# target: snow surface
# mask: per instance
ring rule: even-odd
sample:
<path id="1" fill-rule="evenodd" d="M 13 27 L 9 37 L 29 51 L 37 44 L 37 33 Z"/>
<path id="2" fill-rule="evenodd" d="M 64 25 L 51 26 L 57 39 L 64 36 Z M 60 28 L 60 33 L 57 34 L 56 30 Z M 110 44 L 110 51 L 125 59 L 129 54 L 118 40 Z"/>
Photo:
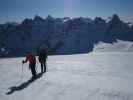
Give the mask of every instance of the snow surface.
<path id="1" fill-rule="evenodd" d="M 47 67 L 48 65 L 47 73 L 43 74 L 43 76 L 30 83 L 26 82 L 30 79 L 31 75 L 29 70 L 28 69 L 28 64 L 25 64 L 23 70 L 23 75 L 22 72 L 21 60 L 25 58 L 16 58 L 0 59 L 0 77 L 1 75 L 0 82 L 0 100 L 133 100 L 133 65 L 132 61 L 133 57 L 133 52 L 93 52 L 93 53 L 77 55 L 59 56 L 52 56 L 48 57 Z M 18 87 L 13 91 L 11 93 L 11 87 Z M 39 64 L 37 64 L 38 68 L 37 69 L 39 74 L 40 71 Z"/>
<path id="2" fill-rule="evenodd" d="M 93 51 L 96 52 L 133 52 L 133 42 L 128 41 L 116 40 L 118 41 L 111 44 L 112 43 L 108 43 L 100 42 L 96 45 L 95 46 Z"/>

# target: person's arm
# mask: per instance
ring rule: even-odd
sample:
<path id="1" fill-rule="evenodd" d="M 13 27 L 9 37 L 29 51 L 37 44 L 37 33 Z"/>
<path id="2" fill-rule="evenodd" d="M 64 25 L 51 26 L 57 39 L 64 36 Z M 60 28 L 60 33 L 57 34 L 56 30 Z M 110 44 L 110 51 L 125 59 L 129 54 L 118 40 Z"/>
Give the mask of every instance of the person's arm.
<path id="1" fill-rule="evenodd" d="M 22 63 L 26 63 L 28 60 L 28 56 L 26 56 L 26 59 L 22 61 Z"/>
<path id="2" fill-rule="evenodd" d="M 48 53 L 46 49 L 45 54 L 46 60 L 48 56 Z"/>

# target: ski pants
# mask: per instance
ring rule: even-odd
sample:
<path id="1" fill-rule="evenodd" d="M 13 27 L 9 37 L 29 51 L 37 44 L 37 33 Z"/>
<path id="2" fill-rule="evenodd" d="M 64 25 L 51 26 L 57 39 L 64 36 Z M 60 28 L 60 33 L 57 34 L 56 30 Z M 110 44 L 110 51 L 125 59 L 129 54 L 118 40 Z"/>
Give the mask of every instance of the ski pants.
<path id="1" fill-rule="evenodd" d="M 43 60 L 39 63 L 41 63 L 41 70 L 42 74 L 44 72 L 46 72 L 46 60 L 47 59 Z"/>
<path id="2" fill-rule="evenodd" d="M 36 71 L 35 66 L 36 68 L 36 63 L 32 63 L 28 65 L 30 66 L 29 67 L 31 71 L 33 77 L 37 76 L 36 75 Z"/>

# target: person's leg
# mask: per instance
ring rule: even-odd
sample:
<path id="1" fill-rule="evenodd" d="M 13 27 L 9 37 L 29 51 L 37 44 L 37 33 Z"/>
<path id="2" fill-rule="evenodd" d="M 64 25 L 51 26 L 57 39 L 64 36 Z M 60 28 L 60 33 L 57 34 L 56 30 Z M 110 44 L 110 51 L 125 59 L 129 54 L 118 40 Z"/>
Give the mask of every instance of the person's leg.
<path id="1" fill-rule="evenodd" d="M 44 72 L 46 72 L 46 61 L 45 59 L 43 65 L 44 63 Z"/>
<path id="2" fill-rule="evenodd" d="M 35 64 L 31 64 L 31 72 L 33 77 L 37 76 L 36 75 Z"/>
<path id="3" fill-rule="evenodd" d="M 43 73 L 43 62 L 41 62 L 41 73 Z"/>
<path id="4" fill-rule="evenodd" d="M 36 70 L 35 67 L 36 69 L 36 64 L 33 64 L 33 72 L 35 77 L 36 75 Z"/>

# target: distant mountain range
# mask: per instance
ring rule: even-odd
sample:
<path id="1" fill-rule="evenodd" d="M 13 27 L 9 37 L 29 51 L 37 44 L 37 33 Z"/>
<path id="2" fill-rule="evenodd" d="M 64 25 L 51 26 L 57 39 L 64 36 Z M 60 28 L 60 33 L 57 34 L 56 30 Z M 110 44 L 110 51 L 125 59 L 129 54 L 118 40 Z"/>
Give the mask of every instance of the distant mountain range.
<path id="1" fill-rule="evenodd" d="M 116 39 L 127 41 L 133 41 L 133 25 L 130 24 L 132 23 L 126 23 L 120 19 L 118 15 L 114 14 L 108 21 L 105 20 L 100 17 L 97 17 L 93 20 L 89 18 L 80 17 L 78 18 L 71 18 L 67 17 L 63 18 L 54 18 L 49 15 L 45 18 L 45 19 L 39 16 L 36 16 L 32 19 L 27 18 L 23 20 L 21 24 L 15 23 L 10 23 L 0 24 L 0 57 L 17 56 L 24 56 L 27 51 L 31 51 L 35 53 L 41 48 L 46 48 L 49 52 L 49 54 L 65 54 L 84 53 L 89 52 L 93 50 L 94 45 L 98 43 L 100 41 L 110 43 L 112 43 L 116 41 Z"/>

